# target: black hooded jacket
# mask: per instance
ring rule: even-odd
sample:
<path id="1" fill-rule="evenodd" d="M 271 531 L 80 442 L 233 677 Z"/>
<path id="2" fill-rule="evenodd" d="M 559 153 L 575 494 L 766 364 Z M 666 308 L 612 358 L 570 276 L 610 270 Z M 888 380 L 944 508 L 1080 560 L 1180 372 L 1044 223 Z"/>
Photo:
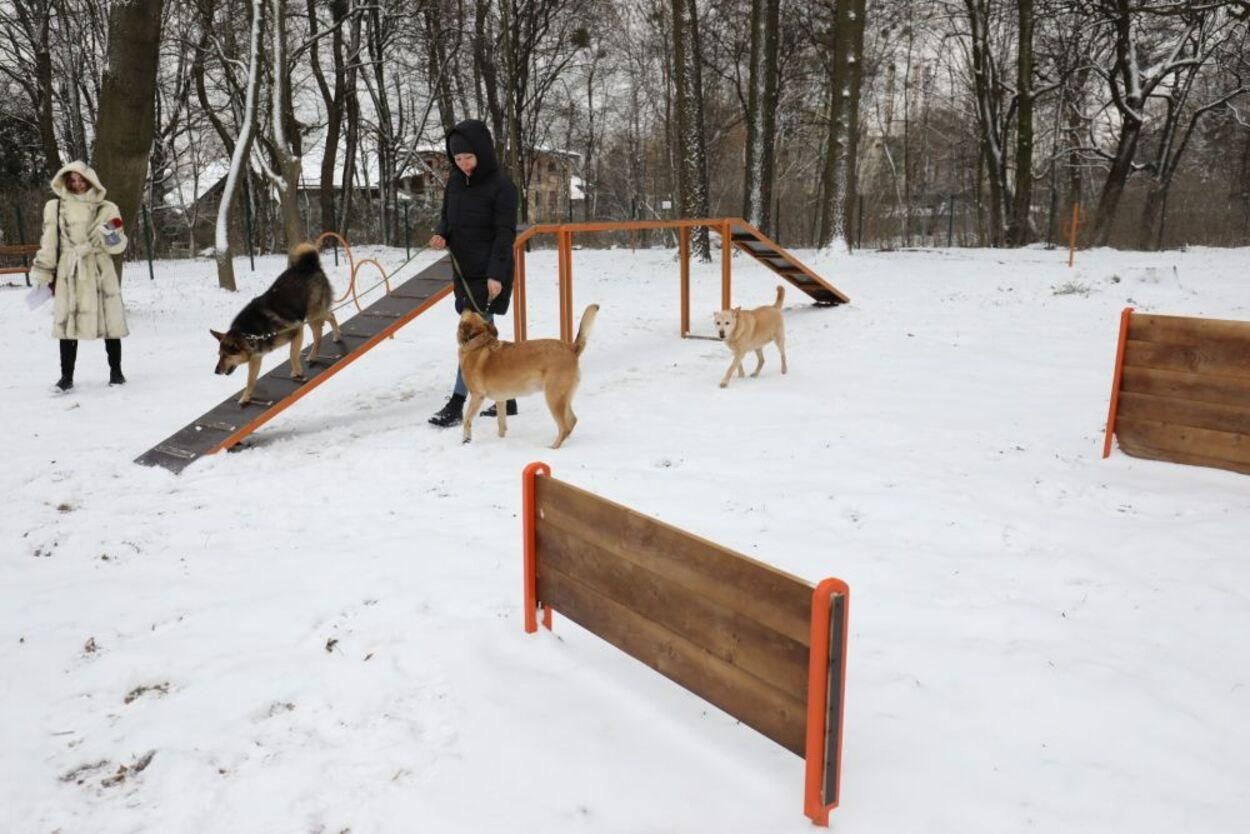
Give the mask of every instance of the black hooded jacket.
<path id="1" fill-rule="evenodd" d="M 487 126 L 479 120 L 466 120 L 456 125 L 447 137 L 447 152 L 452 169 L 445 187 L 441 216 L 436 232 L 446 239 L 464 281 L 453 277 L 457 313 L 469 308 L 501 315 L 508 310 L 514 275 L 513 245 L 516 233 L 517 190 L 507 175 L 498 167 L 492 139 Z M 477 157 L 477 166 L 472 175 L 467 177 L 456 167 L 450 139 L 458 133 L 468 141 Z M 488 278 L 500 281 L 504 290 L 488 305 Z M 474 304 L 468 301 L 465 289 L 466 281 L 472 293 Z"/>

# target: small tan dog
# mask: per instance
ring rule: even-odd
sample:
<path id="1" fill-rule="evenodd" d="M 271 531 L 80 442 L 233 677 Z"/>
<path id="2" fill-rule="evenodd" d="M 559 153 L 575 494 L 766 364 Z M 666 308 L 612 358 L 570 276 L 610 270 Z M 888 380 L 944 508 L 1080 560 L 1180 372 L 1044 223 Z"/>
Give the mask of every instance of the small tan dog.
<path id="1" fill-rule="evenodd" d="M 558 429 L 558 434 L 551 448 L 559 448 L 578 422 L 571 406 L 572 398 L 579 381 L 579 358 L 586 346 L 588 335 L 599 308 L 596 303 L 586 307 L 573 345 L 553 338 L 516 343 L 499 341 L 497 329 L 474 311 L 463 311 L 458 327 L 459 359 L 464 381 L 470 396 L 463 423 L 463 443 L 470 443 L 472 422 L 484 400 L 489 399 L 496 403 L 499 437 L 506 436 L 506 400 L 542 391 Z"/>
<path id="2" fill-rule="evenodd" d="M 775 341 L 781 356 L 781 374 L 787 373 L 784 322 L 781 311 L 785 291 L 783 286 L 778 285 L 776 299 L 772 305 L 759 307 L 751 310 L 744 310 L 739 307 L 713 313 L 714 323 L 719 336 L 733 352 L 734 358 L 719 385 L 722 389 L 727 386 L 736 367 L 739 376 L 746 376 L 742 364 L 746 354 L 754 350 L 757 358 L 757 365 L 751 377 L 758 376 L 764 364 L 763 346 Z"/>

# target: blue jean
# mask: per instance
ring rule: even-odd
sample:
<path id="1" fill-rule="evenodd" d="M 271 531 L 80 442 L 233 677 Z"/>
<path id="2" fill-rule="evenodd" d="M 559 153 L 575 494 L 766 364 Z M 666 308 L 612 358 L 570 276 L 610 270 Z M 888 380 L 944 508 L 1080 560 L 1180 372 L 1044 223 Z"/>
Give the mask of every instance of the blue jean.
<path id="1" fill-rule="evenodd" d="M 462 373 L 458 363 L 458 367 L 453 390 L 453 394 L 464 398 L 468 396 L 468 391 L 463 379 Z M 488 323 L 493 323 L 493 313 L 487 312 L 483 317 Z"/>

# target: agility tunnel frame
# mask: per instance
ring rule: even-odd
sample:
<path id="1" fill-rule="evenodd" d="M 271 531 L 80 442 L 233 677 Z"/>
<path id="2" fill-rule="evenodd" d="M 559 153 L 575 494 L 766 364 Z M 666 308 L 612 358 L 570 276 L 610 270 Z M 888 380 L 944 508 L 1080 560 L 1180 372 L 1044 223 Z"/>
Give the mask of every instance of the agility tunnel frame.
<path id="1" fill-rule="evenodd" d="M 1250 475 L 1250 322 L 1136 313 L 1131 306 L 1122 311 L 1102 458 L 1109 457 L 1114 435 L 1122 452 L 1136 457 L 1225 469 Z"/>
<path id="2" fill-rule="evenodd" d="M 561 614 L 806 760 L 803 811 L 817 825 L 827 825 L 829 811 L 839 805 L 850 588 L 832 577 L 814 586 L 792 575 L 551 477 L 549 465 L 534 461 L 523 472 L 524 630 L 536 633 L 539 620 L 550 631 L 553 611 Z"/>

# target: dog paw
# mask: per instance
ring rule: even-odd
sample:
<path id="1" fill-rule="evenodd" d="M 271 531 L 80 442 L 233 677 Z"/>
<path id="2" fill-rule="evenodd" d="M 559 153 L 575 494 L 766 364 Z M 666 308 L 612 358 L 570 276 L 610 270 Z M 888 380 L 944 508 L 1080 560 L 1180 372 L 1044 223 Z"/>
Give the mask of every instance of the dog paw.
<path id="1" fill-rule="evenodd" d="M 296 373 L 292 371 L 291 379 L 299 381 L 305 381 L 307 377 L 303 372 Z"/>
<path id="2" fill-rule="evenodd" d="M 251 402 L 251 397 L 241 397 L 237 402 L 240 407 L 245 406 Z"/>
<path id="3" fill-rule="evenodd" d="M 721 382 L 720 384 L 719 382 L 719 387 L 723 389 L 727 387 L 727 382 Z"/>

